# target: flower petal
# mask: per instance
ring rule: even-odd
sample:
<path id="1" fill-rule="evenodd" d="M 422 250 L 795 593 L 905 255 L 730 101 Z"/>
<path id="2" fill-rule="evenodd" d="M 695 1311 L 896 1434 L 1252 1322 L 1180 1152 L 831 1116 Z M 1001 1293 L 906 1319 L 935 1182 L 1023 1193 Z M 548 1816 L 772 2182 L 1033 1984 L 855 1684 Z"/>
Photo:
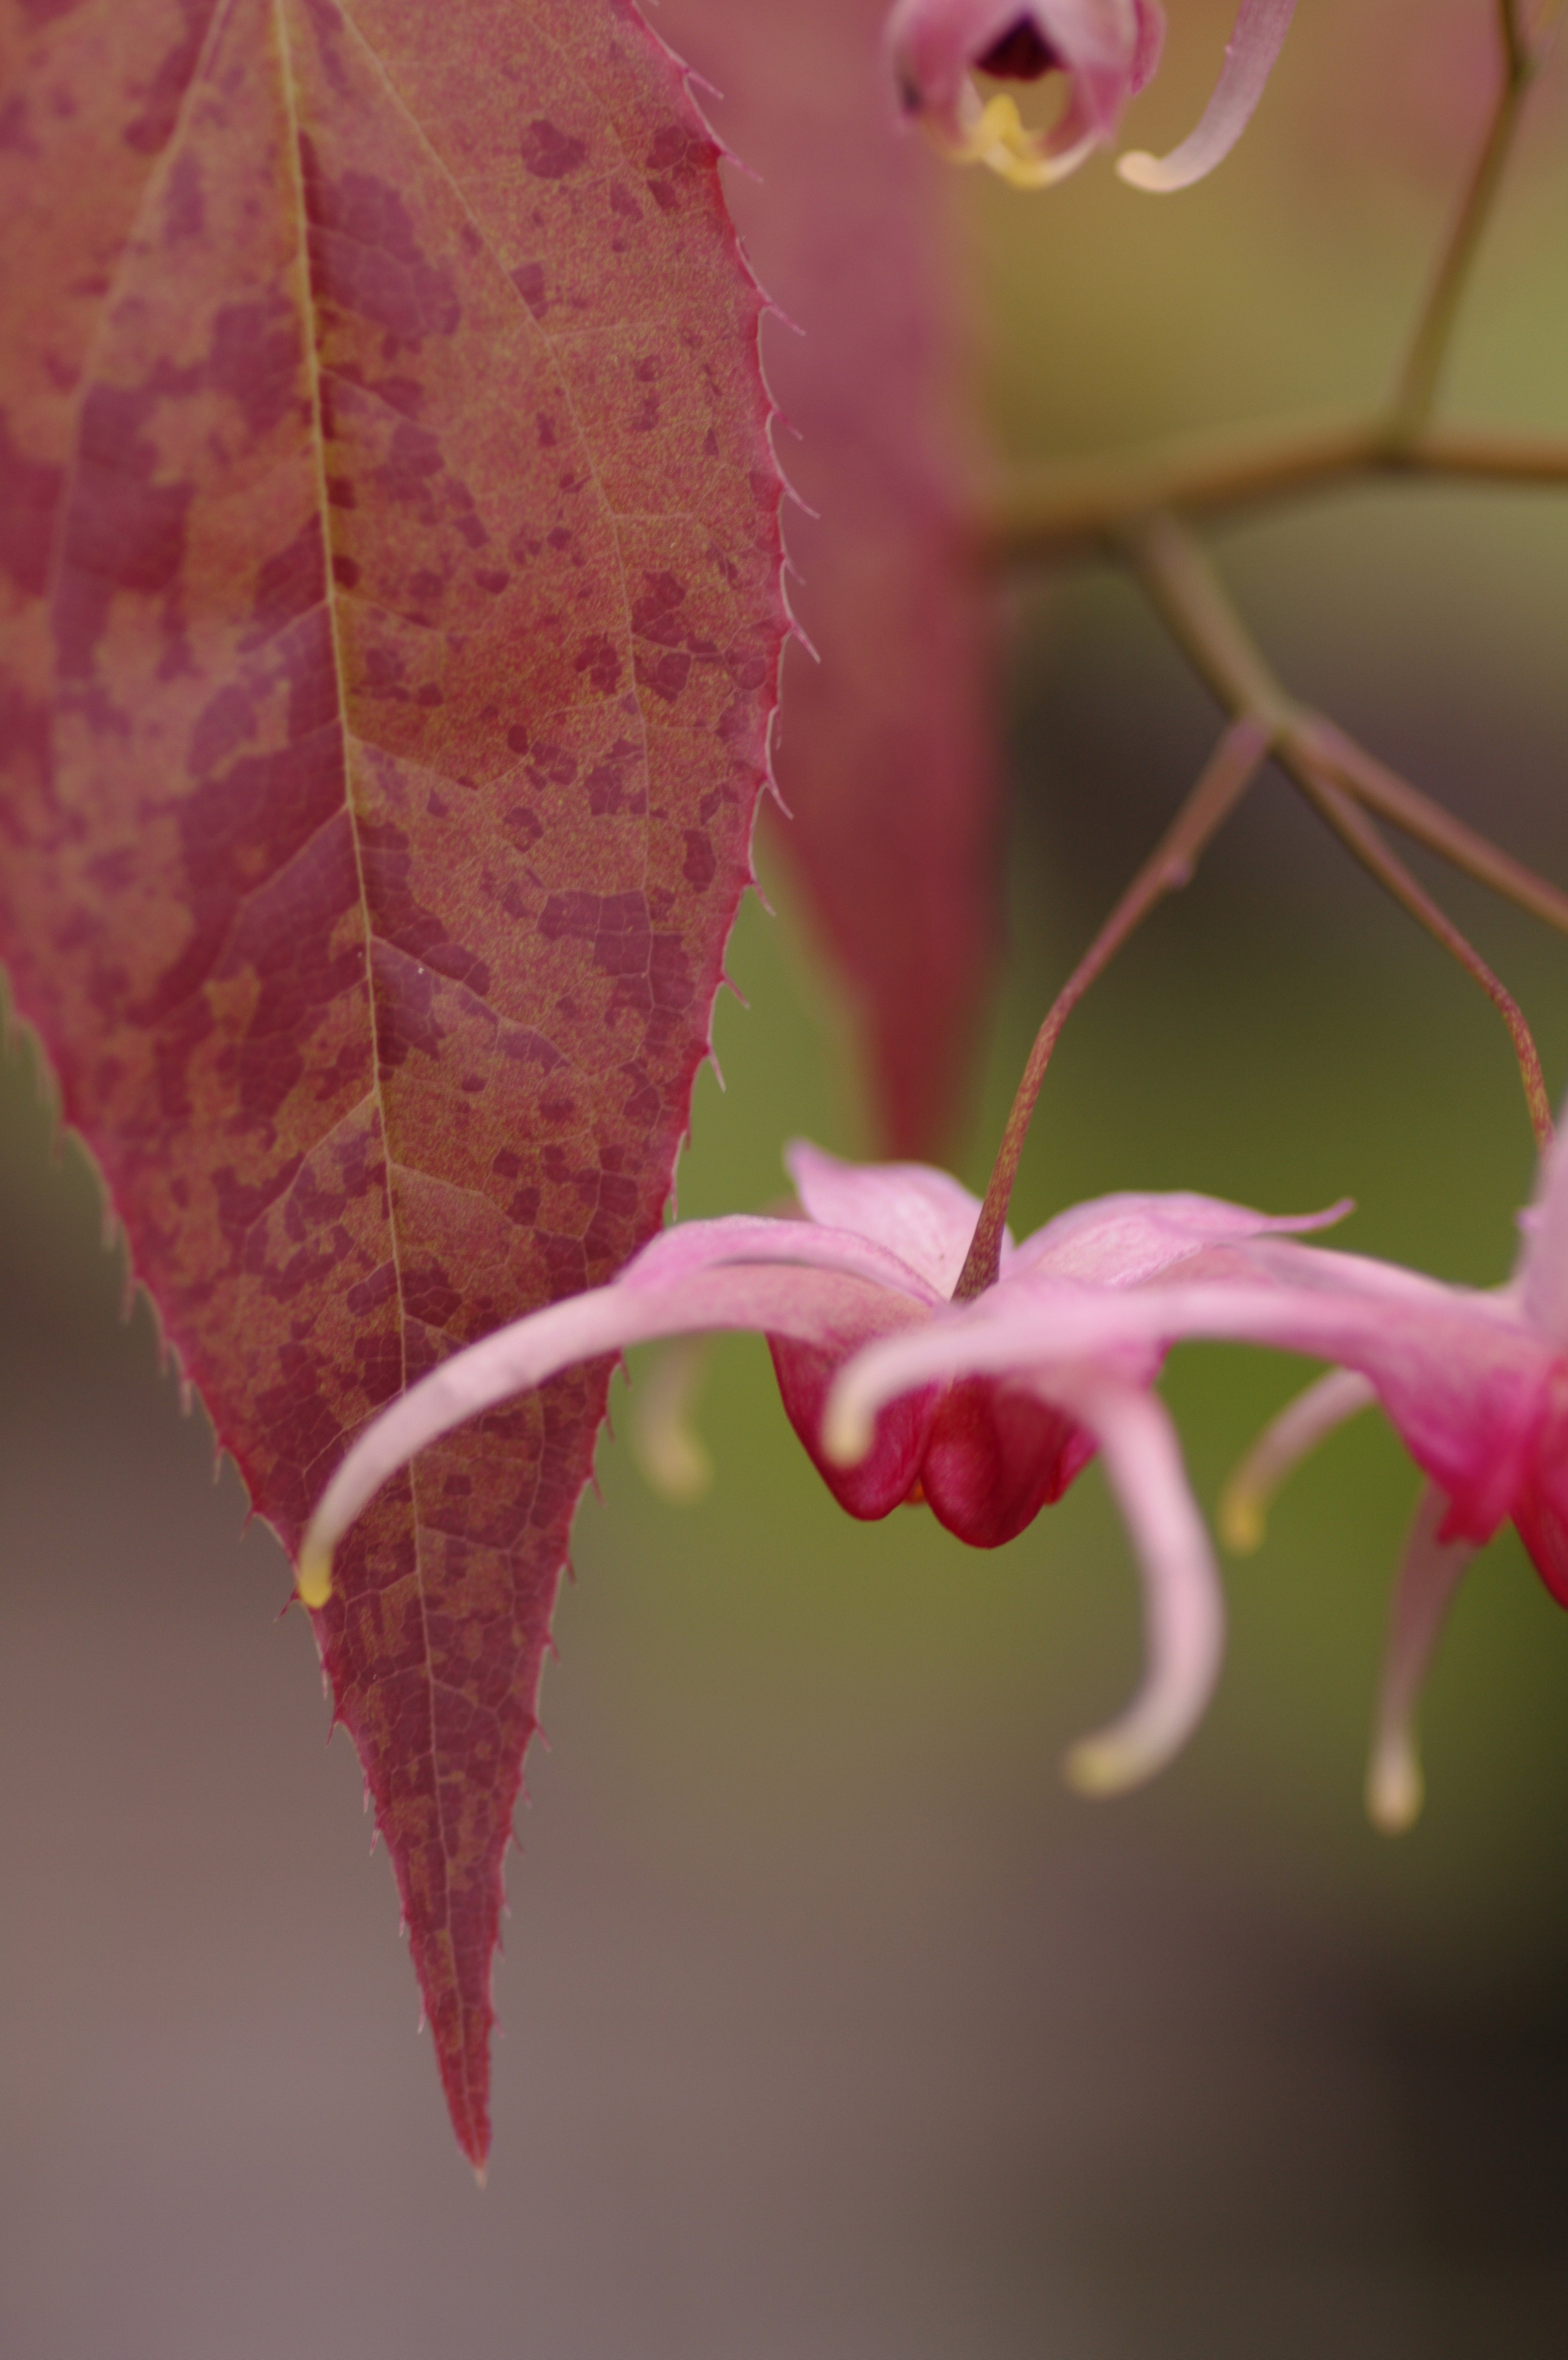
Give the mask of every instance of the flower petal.
<path id="1" fill-rule="evenodd" d="M 1219 1504 L 1218 1524 L 1224 1545 L 1239 1554 L 1258 1548 L 1264 1536 L 1267 1508 L 1275 1493 L 1298 1463 L 1340 1425 L 1376 1401 L 1376 1387 L 1360 1371 L 1335 1369 L 1306 1388 L 1266 1426 L 1228 1481 Z"/>
<path id="2" fill-rule="evenodd" d="M 1135 0 L 1136 26 L 1136 42 L 1130 77 L 1130 93 L 1135 96 L 1148 83 L 1160 63 L 1166 31 L 1166 21 L 1163 8 L 1157 0 Z"/>
<path id="3" fill-rule="evenodd" d="M 1162 159 L 1137 150 L 1118 160 L 1118 174 L 1130 185 L 1150 192 L 1166 193 L 1186 187 L 1210 173 L 1236 143 L 1259 102 L 1294 14 L 1295 0 L 1242 0 L 1219 80 L 1201 120 L 1187 139 Z"/>
<path id="4" fill-rule="evenodd" d="M 1315 1230 L 1332 1225 L 1354 1208 L 1349 1199 L 1310 1216 L 1272 1218 L 1225 1201 L 1186 1193 L 1148 1194 L 1121 1193 L 1081 1204 L 1058 1216 L 1025 1241 L 1009 1265 L 1009 1275 L 1034 1273 L 1115 1286 L 1133 1285 L 1207 1248 L 1273 1234 Z"/>
<path id="5" fill-rule="evenodd" d="M 1413 1727 L 1415 1709 L 1456 1589 L 1476 1551 L 1473 1541 L 1441 1537 L 1451 1505 L 1442 1492 L 1430 1482 L 1423 1491 L 1396 1583 L 1366 1785 L 1366 1808 L 1374 1823 L 1386 1833 L 1404 1832 L 1419 1815 L 1425 1795 Z"/>
<path id="6" fill-rule="evenodd" d="M 677 1225 L 660 1233 L 624 1266 L 614 1284 L 637 1291 L 721 1264 L 797 1264 L 856 1274 L 932 1306 L 947 1299 L 916 1269 L 871 1238 L 805 1220 L 758 1216 L 730 1216 Z"/>
<path id="7" fill-rule="evenodd" d="M 898 0 L 888 18 L 884 39 L 901 104 L 907 114 L 934 117 L 957 134 L 960 104 L 971 62 L 992 47 L 1019 16 L 1033 13 L 1011 0 Z"/>
<path id="8" fill-rule="evenodd" d="M 625 1273 L 613 1284 L 546 1307 L 455 1354 L 396 1401 L 361 1434 L 334 1474 L 316 1509 L 302 1550 L 298 1590 L 307 1604 L 319 1606 L 330 1593 L 331 1556 L 338 1539 L 385 1480 L 415 1454 L 474 1415 L 543 1382 L 566 1367 L 658 1338 L 725 1329 L 752 1329 L 852 1350 L 865 1340 L 929 1315 L 905 1294 L 843 1272 L 748 1262 L 678 1273 L 664 1284 L 630 1284 Z M 779 1223 L 768 1226 L 793 1232 L 804 1225 Z"/>
<path id="9" fill-rule="evenodd" d="M 1058 122 L 1046 134 L 1037 134 L 1025 126 L 1013 96 L 998 93 L 982 104 L 963 107 L 963 144 L 947 149 L 954 161 L 981 163 L 1020 191 L 1036 191 L 1053 185 L 1074 173 L 1108 136 L 1091 115 L 1085 103 L 1075 93 Z"/>
<path id="10" fill-rule="evenodd" d="M 1095 148 L 1112 137 L 1127 97 L 1146 81 L 1158 59 L 1164 18 L 1154 0 L 899 0 L 888 21 L 885 45 L 905 111 L 922 117 L 946 151 L 960 160 L 983 161 L 1020 187 L 1039 187 L 1066 175 Z M 968 75 L 1003 38 L 1023 24 L 1031 24 L 1069 80 L 1069 95 L 1064 116 L 1047 136 L 1025 131 L 1012 96 L 1001 93 L 981 106 Z"/>
<path id="11" fill-rule="evenodd" d="M 1002 1546 L 1031 1524 L 1043 1507 L 1058 1500 L 1094 1455 L 1094 1440 L 1080 1422 L 1022 1387 L 995 1385 L 981 1378 L 940 1389 L 928 1413 L 919 1471 L 926 1500 L 938 1522 L 970 1547 Z M 881 1411 L 877 1456 L 881 1455 L 889 1409 Z"/>
<path id="12" fill-rule="evenodd" d="M 868 1347 L 841 1371 L 827 1405 L 822 1437 L 826 1454 L 850 1465 L 869 1448 L 878 1413 L 898 1394 L 934 1383 L 981 1376 L 1043 1387 L 1080 1367 L 1148 1381 L 1168 1343 L 1182 1335 L 1253 1336 L 1270 1342 L 1291 1298 L 1284 1288 L 1231 1283 L 1125 1290 L 1026 1274 L 1006 1276 L 972 1303 L 941 1308 L 920 1330 Z M 1343 1314 L 1314 1300 L 1306 1308 L 1335 1322 L 1336 1337 Z"/>
<path id="13" fill-rule="evenodd" d="M 1145 1680 L 1130 1708 L 1111 1725 L 1075 1744 L 1068 1757 L 1067 1775 L 1080 1791 L 1102 1796 L 1141 1783 L 1163 1767 L 1189 1738 L 1209 1701 L 1222 1660 L 1224 1632 L 1223 1600 L 1207 1533 L 1190 1494 L 1173 1426 L 1162 1405 L 1140 1387 L 1092 1378 L 1052 1392 L 1095 1436 L 1138 1556 L 1145 1590 L 1148 1663 Z"/>
<path id="14" fill-rule="evenodd" d="M 1449 1287 L 1361 1260 L 1290 1243 L 1245 1250 L 1262 1263 L 1256 1283 L 1245 1276 L 1121 1290 L 1009 1274 L 970 1306 L 940 1310 L 916 1331 L 871 1346 L 844 1369 L 829 1398 L 824 1427 L 825 1453 L 850 1460 L 871 1445 L 877 1412 L 898 1394 L 944 1380 L 981 1375 L 1042 1385 L 1073 1364 L 1096 1365 L 1128 1378 L 1151 1379 L 1162 1353 L 1181 1337 L 1249 1340 L 1304 1353 L 1363 1371 L 1417 1463 L 1447 1491 L 1467 1535 L 1480 1542 L 1514 1512 L 1547 1407 L 1557 1356 L 1501 1297 Z"/>
<path id="15" fill-rule="evenodd" d="M 1150 56 L 1151 32 L 1148 16 L 1134 0 L 1035 0 L 1027 11 L 1035 19 L 1071 78 L 1075 98 L 1080 102 L 1086 125 L 1101 141 L 1113 137 L 1126 100 L 1157 63 L 1157 40 Z"/>
<path id="16" fill-rule="evenodd" d="M 981 1212 L 981 1201 L 945 1171 L 917 1164 L 850 1164 L 804 1141 L 795 1141 L 785 1150 L 784 1164 L 804 1208 L 813 1223 L 870 1238 L 915 1270 L 943 1301 L 949 1297 L 962 1270 Z M 1013 1251 L 1010 1236 L 1003 1247 L 1004 1262 Z"/>
<path id="17" fill-rule="evenodd" d="M 849 1468 L 825 1456 L 821 1442 L 822 1411 L 837 1372 L 860 1341 L 840 1328 L 830 1345 L 802 1342 L 772 1330 L 768 1340 L 784 1409 L 800 1442 L 839 1507 L 859 1520 L 879 1521 L 909 1498 L 921 1469 L 936 1400 L 934 1390 L 902 1395 L 877 1415 L 872 1448 Z"/>
<path id="18" fill-rule="evenodd" d="M 1521 1222 L 1526 1240 L 1518 1273 L 1520 1297 L 1526 1317 L 1558 1345 L 1568 1348 L 1568 1119 L 1566 1115 L 1557 1141 L 1542 1159 L 1535 1202 Z"/>

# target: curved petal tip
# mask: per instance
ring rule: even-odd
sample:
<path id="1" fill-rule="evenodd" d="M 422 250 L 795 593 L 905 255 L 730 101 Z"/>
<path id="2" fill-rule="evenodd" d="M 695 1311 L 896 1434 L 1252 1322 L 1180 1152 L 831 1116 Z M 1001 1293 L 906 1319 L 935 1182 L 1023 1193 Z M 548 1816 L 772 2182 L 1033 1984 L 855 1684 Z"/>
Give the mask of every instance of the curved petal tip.
<path id="1" fill-rule="evenodd" d="M 1408 1831 L 1420 1815 L 1424 1801 L 1424 1779 L 1413 1743 L 1403 1731 L 1382 1743 L 1375 1751 L 1368 1771 L 1365 1792 L 1365 1808 L 1374 1826 L 1387 1835 L 1398 1835 Z"/>
<path id="2" fill-rule="evenodd" d="M 1217 1522 L 1223 1545 L 1235 1554 L 1249 1554 L 1262 1545 L 1271 1500 L 1295 1466 L 1341 1424 L 1376 1401 L 1376 1392 L 1367 1379 L 1357 1371 L 1337 1369 L 1313 1382 L 1271 1422 L 1227 1482 L 1219 1503 Z"/>
<path id="3" fill-rule="evenodd" d="M 1112 1731 L 1077 1742 L 1063 1758 L 1063 1774 L 1066 1783 L 1080 1794 L 1091 1798 L 1106 1797 L 1124 1792 L 1146 1781 L 1164 1766 L 1174 1748 L 1166 1743 L 1154 1748 Z"/>
<path id="4" fill-rule="evenodd" d="M 1216 89 L 1197 128 L 1174 150 L 1161 159 L 1139 150 L 1120 158 L 1116 169 L 1125 183 L 1148 193 L 1169 193 L 1190 185 L 1210 174 L 1236 144 L 1257 105 L 1290 25 L 1296 0 L 1242 0 Z"/>
<path id="5" fill-rule="evenodd" d="M 308 1536 L 302 1553 L 296 1580 L 297 1594 L 307 1608 L 315 1611 L 324 1606 L 332 1594 L 333 1583 L 332 1575 L 333 1558 L 331 1549 L 312 1544 Z"/>
<path id="6" fill-rule="evenodd" d="M 1128 151 L 1117 160 L 1115 168 L 1119 178 L 1130 186 L 1150 193 L 1167 193 L 1185 183 L 1165 178 L 1161 161 L 1149 151 Z"/>
<path id="7" fill-rule="evenodd" d="M 1152 1397 L 1120 1382 L 1089 1382 L 1073 1405 L 1100 1442 L 1106 1468 L 1138 1552 L 1145 1591 L 1148 1657 L 1144 1683 L 1127 1710 L 1111 1724 L 1077 1743 L 1065 1760 L 1067 1780 L 1081 1793 L 1101 1797 L 1125 1790 L 1155 1775 L 1181 1750 L 1204 1712 L 1217 1678 L 1223 1647 L 1224 1605 L 1205 1531 L 1190 1496 L 1173 1430 L 1164 1408 Z"/>

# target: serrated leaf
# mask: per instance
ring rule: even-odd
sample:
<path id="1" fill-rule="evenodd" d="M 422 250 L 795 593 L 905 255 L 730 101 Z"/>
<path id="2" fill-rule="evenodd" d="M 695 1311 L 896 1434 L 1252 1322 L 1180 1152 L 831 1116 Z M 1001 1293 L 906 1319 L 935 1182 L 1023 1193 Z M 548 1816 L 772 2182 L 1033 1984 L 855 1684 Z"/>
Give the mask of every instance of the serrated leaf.
<path id="1" fill-rule="evenodd" d="M 768 375 L 789 428 L 781 443 L 786 471 L 815 515 L 786 509 L 785 536 L 798 581 L 791 598 L 821 661 L 791 651 L 777 772 L 790 814 L 776 837 L 803 879 L 811 910 L 856 1006 L 884 1145 L 897 1154 L 930 1154 L 951 1145 L 999 938 L 1000 759 L 995 738 L 996 601 L 969 540 L 973 440 L 959 238 L 948 204 L 959 179 L 894 118 L 894 88 L 881 41 L 887 0 L 665 0 L 660 27 L 717 92 L 709 112 L 750 173 L 730 175 L 729 197 L 759 277 L 800 333 L 775 323 L 766 339 Z"/>
<path id="2" fill-rule="evenodd" d="M 325 1475 L 365 1419 L 449 1349 L 543 1301 L 607 1278 L 660 1223 L 749 851 L 782 639 L 776 485 L 756 350 L 759 298 L 734 246 L 710 139 L 671 59 L 625 0 L 0 0 L 0 945 L 175 1349 L 264 1513 L 291 1549 Z M 316 1633 L 391 1852 L 457 2138 L 477 2164 L 487 2151 L 490 1972 L 510 1822 L 572 1513 L 588 1472 L 608 1372 L 589 1369 L 424 1457 L 357 1529 Z"/>

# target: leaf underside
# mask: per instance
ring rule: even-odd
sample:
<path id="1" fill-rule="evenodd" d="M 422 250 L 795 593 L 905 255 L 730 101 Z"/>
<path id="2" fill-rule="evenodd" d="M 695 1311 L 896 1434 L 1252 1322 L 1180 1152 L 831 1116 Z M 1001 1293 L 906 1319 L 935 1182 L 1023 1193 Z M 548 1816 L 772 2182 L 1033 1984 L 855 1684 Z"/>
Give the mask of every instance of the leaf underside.
<path id="1" fill-rule="evenodd" d="M 175 1350 L 263 1513 L 292 1550 L 324 1477 L 369 1415 L 452 1349 L 545 1301 L 607 1279 L 661 1221 L 749 854 L 784 632 L 775 476 L 756 345 L 761 299 L 735 248 L 710 139 L 673 61 L 624 0 L 0 0 L 0 948 Z M 316 1633 L 389 1844 L 457 2139 L 477 2164 L 487 2152 L 490 1979 L 508 1839 L 572 1514 L 589 1470 L 608 1371 L 576 1371 L 421 1457 L 351 1535 Z"/>
<path id="2" fill-rule="evenodd" d="M 810 510 L 786 509 L 785 535 L 797 580 L 792 601 L 821 661 L 790 653 L 777 775 L 791 818 L 777 839 L 803 880 L 812 914 L 856 1004 L 883 1146 L 899 1154 L 938 1155 L 952 1144 L 999 940 L 1000 759 L 994 736 L 997 600 L 970 547 L 968 465 L 975 438 L 961 355 L 970 341 L 958 284 L 959 243 L 947 204 L 959 180 L 896 120 L 882 38 L 888 0 L 663 0 L 660 29 L 721 94 L 711 104 L 715 125 L 755 175 L 729 177 L 729 202 L 762 281 L 800 333 L 775 323 L 765 339 L 769 377 L 787 425 L 785 468 Z"/>

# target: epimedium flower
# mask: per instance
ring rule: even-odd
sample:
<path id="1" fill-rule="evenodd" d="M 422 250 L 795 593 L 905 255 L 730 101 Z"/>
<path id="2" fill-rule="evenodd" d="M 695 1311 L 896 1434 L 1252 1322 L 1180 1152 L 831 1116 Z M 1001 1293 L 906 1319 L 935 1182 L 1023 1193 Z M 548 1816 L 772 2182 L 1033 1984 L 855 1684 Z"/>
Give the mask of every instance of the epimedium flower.
<path id="1" fill-rule="evenodd" d="M 1568 1607 L 1568 1153 L 1551 1153 L 1536 1205 L 1520 1218 L 1525 1242 L 1510 1283 L 1489 1291 L 1457 1286 L 1374 1259 L 1260 1234 L 1234 1241 L 1219 1284 L 1194 1264 L 1168 1268 L 1157 1285 L 1044 1301 L 1026 1286 L 983 1295 L 938 1328 L 877 1339 L 839 1372 L 824 1411 L 823 1448 L 847 1464 L 857 1461 L 884 1405 L 936 1381 L 1033 1387 L 1047 1335 L 1050 1350 L 1100 1365 L 1188 1337 L 1254 1341 L 1307 1354 L 1336 1364 L 1269 1427 L 1228 1489 L 1221 1527 L 1234 1546 L 1255 1545 L 1268 1496 L 1293 1465 L 1347 1416 L 1377 1403 L 1427 1480 L 1395 1586 L 1367 1784 L 1370 1815 L 1390 1832 L 1411 1823 L 1423 1798 L 1412 1717 L 1453 1596 L 1476 1550 L 1510 1519 L 1551 1595 Z"/>
<path id="2" fill-rule="evenodd" d="M 1060 180 L 1115 137 L 1124 108 L 1146 84 L 1159 62 L 1166 27 L 1160 0 L 897 0 L 886 27 L 888 52 L 902 105 L 954 160 L 984 163 L 1017 188 L 1036 189 Z M 1296 0 L 1242 0 L 1218 82 L 1197 129 L 1164 159 L 1137 151 L 1122 158 L 1118 169 L 1129 184 L 1156 193 L 1175 191 L 1206 176 L 1234 147 L 1255 110 L 1288 29 Z M 1048 132 L 1025 127 L 1012 93 L 1001 90 L 982 99 L 971 77 L 977 73 L 993 82 L 1029 82 L 1059 72 L 1067 83 L 1062 113 Z"/>
<path id="3" fill-rule="evenodd" d="M 607 1285 L 552 1305 L 455 1354 L 392 1404 L 357 1439 L 323 1494 L 302 1553 L 299 1591 L 314 1607 L 330 1595 L 332 1549 L 387 1476 L 458 1426 L 571 1366 L 646 1341 L 740 1328 L 767 1337 L 787 1415 L 839 1504 L 857 1518 L 882 1518 L 903 1502 L 925 1502 L 945 1526 L 971 1546 L 992 1548 L 1017 1535 L 1100 1451 L 1137 1547 L 1147 1596 L 1150 1662 L 1143 1687 L 1123 1719 L 1074 1749 L 1069 1771 L 1080 1786 L 1103 1792 L 1148 1775 L 1175 1752 L 1201 1714 L 1219 1666 L 1224 1615 L 1207 1533 L 1188 1490 L 1174 1431 L 1151 1389 L 1166 1349 L 1157 1326 L 1100 1348 L 1083 1341 L 1077 1313 L 1121 1292 L 1158 1291 L 1178 1272 L 1219 1281 L 1244 1242 L 1338 1218 L 1338 1212 L 1281 1220 L 1197 1195 L 1118 1195 L 1073 1207 L 1019 1245 L 1004 1237 L 998 1279 L 972 1306 L 952 1302 L 976 1226 L 980 1203 L 946 1173 L 915 1164 L 857 1167 L 797 1142 L 786 1159 L 800 1207 L 799 1218 L 734 1217 L 679 1225 L 660 1234 Z M 877 1353 L 926 1341 L 935 1346 L 927 1371 L 881 1396 L 850 1450 L 824 1439 L 824 1413 L 845 1376 Z M 945 1364 L 939 1339 L 974 1335 L 974 1312 L 1016 1306 L 1031 1324 L 1036 1350 L 1024 1378 Z M 1054 1328 L 1059 1314 L 1069 1318 L 1063 1349 Z"/>
<path id="4" fill-rule="evenodd" d="M 902 104 L 955 160 L 984 162 L 1019 188 L 1043 187 L 1072 171 L 1099 146 L 1113 138 L 1125 101 L 1144 86 L 1157 64 L 1164 36 L 1164 15 L 1157 0 L 1034 0 L 1021 8 L 1015 0 L 899 0 L 886 27 L 888 50 Z M 982 101 L 970 77 L 976 71 L 994 80 L 1023 83 L 1060 72 L 1068 83 L 1063 111 L 1054 129 L 1041 136 L 1025 129 L 1012 93 L 1001 91 Z"/>

